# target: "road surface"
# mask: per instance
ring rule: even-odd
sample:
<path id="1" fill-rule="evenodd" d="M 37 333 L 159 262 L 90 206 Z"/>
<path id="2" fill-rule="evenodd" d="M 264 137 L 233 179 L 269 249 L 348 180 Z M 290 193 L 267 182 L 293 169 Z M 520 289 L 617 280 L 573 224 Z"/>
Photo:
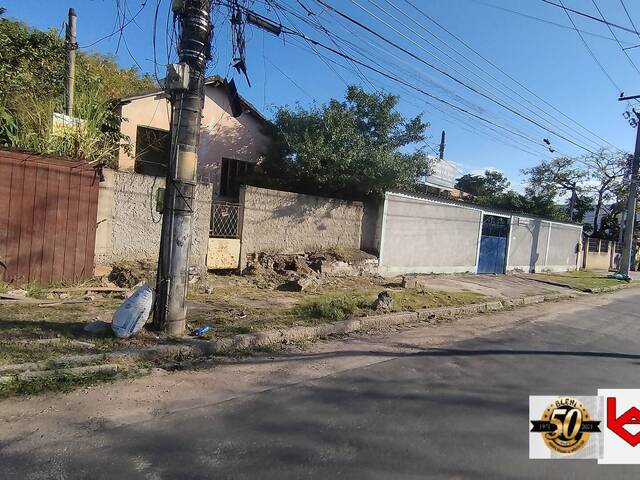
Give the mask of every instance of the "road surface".
<path id="1" fill-rule="evenodd" d="M 640 466 L 598 466 L 594 460 L 554 461 L 528 460 L 528 395 L 594 395 L 599 387 L 640 388 L 640 291 L 633 289 L 611 295 L 593 296 L 569 302 L 542 305 L 430 327 L 422 326 L 370 337 L 324 342 L 303 351 L 221 365 L 199 372 L 186 372 L 91 389 L 83 392 L 0 402 L 0 464 L 2 478 L 119 479 L 302 479 L 356 478 L 377 479 L 463 478 L 639 478 Z"/>

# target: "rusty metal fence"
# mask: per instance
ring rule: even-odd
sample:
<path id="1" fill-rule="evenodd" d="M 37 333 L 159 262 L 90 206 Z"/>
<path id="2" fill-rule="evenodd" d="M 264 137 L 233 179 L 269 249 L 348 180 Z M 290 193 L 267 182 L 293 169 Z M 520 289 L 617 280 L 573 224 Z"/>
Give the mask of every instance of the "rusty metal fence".
<path id="1" fill-rule="evenodd" d="M 212 206 L 210 224 L 210 237 L 215 238 L 240 238 L 241 230 L 241 218 L 242 206 L 238 203 L 234 203 L 219 201 L 213 201 Z"/>
<path id="2" fill-rule="evenodd" d="M 36 282 L 45 283 L 64 281 L 74 282 L 93 275 L 99 180 L 94 169 L 83 163 L 10 150 L 0 149 L 0 280 L 18 283 Z"/>

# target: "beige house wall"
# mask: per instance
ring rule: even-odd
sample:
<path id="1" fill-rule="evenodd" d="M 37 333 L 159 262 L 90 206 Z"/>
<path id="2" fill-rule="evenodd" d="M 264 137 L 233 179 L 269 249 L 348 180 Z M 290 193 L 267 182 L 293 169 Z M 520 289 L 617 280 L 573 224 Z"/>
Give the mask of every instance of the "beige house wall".
<path id="1" fill-rule="evenodd" d="M 256 163 L 268 145 L 269 139 L 263 134 L 264 122 L 255 113 L 246 111 L 236 119 L 232 116 L 227 95 L 222 87 L 210 84 L 206 86 L 206 93 L 203 111 L 202 126 L 199 149 L 198 172 L 200 180 L 214 185 L 214 195 L 219 194 L 220 169 L 223 158 L 227 158 Z M 129 137 L 130 150 L 128 154 L 125 148 L 121 148 L 119 154 L 119 171 L 134 171 L 137 127 L 141 126 L 169 130 L 170 126 L 171 107 L 163 92 L 133 99 L 121 105 L 121 112 L 123 119 L 120 132 Z"/>
<path id="2" fill-rule="evenodd" d="M 95 265 L 108 265 L 114 262 L 124 260 L 157 260 L 158 256 L 161 228 L 161 214 L 155 211 L 155 199 L 157 190 L 164 187 L 165 179 L 140 174 L 104 169 L 105 181 L 100 183 L 98 201 L 97 226 L 95 248 Z M 195 205 L 192 229 L 192 240 L 190 256 L 190 265 L 202 268 L 205 266 L 208 246 L 211 209 L 211 184 L 197 184 L 195 194 Z"/>

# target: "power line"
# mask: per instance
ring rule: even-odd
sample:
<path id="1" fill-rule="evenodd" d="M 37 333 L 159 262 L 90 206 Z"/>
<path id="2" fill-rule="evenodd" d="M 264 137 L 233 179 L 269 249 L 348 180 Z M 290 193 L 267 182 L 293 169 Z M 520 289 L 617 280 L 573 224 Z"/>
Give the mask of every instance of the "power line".
<path id="1" fill-rule="evenodd" d="M 313 28 L 328 36 L 330 35 L 341 41 L 350 45 L 353 49 L 357 50 L 359 54 L 363 56 L 371 63 L 375 64 L 378 68 L 387 71 L 384 73 L 389 73 L 389 70 L 376 61 L 375 58 L 379 58 L 379 54 L 372 54 L 373 58 L 364 53 L 360 44 L 356 44 L 339 36 L 324 26 L 318 27 L 317 22 L 312 23 L 307 20 L 307 16 L 302 16 L 297 12 L 284 5 L 278 4 L 279 7 L 289 12 Z M 416 69 L 415 65 L 408 63 L 405 59 L 400 59 L 397 55 L 390 52 L 381 47 L 380 45 L 372 43 L 365 39 L 363 41 L 371 45 L 385 54 L 391 56 L 404 64 L 408 65 L 417 72 L 421 76 L 423 76 L 423 71 Z M 338 24 L 339 26 L 346 29 L 349 36 L 361 39 L 360 38 L 359 34 L 339 23 Z M 487 125 L 481 123 L 474 126 L 478 127 L 479 126 L 493 131 L 498 134 L 502 134 L 506 136 L 506 134 Z M 502 143 L 504 143 L 509 146 L 524 151 L 522 147 L 507 143 L 502 139 L 497 139 Z M 437 109 L 444 114 L 444 112 L 434 104 L 428 102 L 421 97 L 420 100 Z M 394 66 L 392 75 L 398 73 L 398 68 Z M 541 154 L 537 154 L 530 151 L 525 151 L 525 153 L 538 156 Z M 532 140 L 537 146 L 547 146 Z M 526 135 L 519 132 L 515 135 L 526 136 Z M 471 133 L 480 134 L 477 130 Z M 342 68 L 347 68 L 340 64 L 337 64 Z M 495 139 L 492 135 L 486 134 L 488 136 Z M 406 90 L 411 93 L 408 94 L 413 97 L 410 90 Z M 317 51 L 314 50 L 314 54 L 318 55 Z M 514 140 L 511 137 L 506 137 L 510 140 Z M 479 107 L 477 111 L 483 111 Z M 460 100 L 466 100 L 460 97 L 459 97 Z M 405 89 L 402 85 L 401 89 L 405 90 Z M 320 55 L 321 60 L 324 56 Z M 312 11 L 311 15 L 315 15 Z"/>
<path id="2" fill-rule="evenodd" d="M 542 146 L 535 140 L 517 133 L 508 129 L 504 132 L 504 127 L 494 122 L 491 123 L 499 128 L 494 128 L 491 124 L 481 123 L 472 123 L 461 114 L 466 111 L 457 111 L 447 112 L 438 105 L 415 95 L 405 86 L 408 85 L 415 90 L 414 86 L 402 83 L 398 86 L 407 93 L 405 94 L 437 110 L 445 117 L 445 121 L 451 124 L 455 124 L 461 129 L 475 135 L 488 137 L 508 147 L 516 149 L 534 157 L 538 158 L 542 155 L 549 155 L 548 151 L 536 152 L 518 143 L 511 137 L 507 135 L 510 134 L 522 137 L 538 146 Z M 312 50 L 298 45 L 292 41 L 292 45 L 314 54 L 340 67 L 353 73 L 352 69 L 335 61 L 332 59 L 321 54 L 316 50 Z M 392 74 L 385 78 L 394 80 Z M 489 132 L 480 131 L 481 128 L 486 128 Z M 452 117 L 448 121 L 446 117 Z M 458 118 L 454 113 L 461 116 Z M 415 107 L 422 108 L 414 104 Z"/>
<path id="3" fill-rule="evenodd" d="M 569 11 L 573 11 L 566 8 L 562 2 L 562 0 L 559 0 L 564 11 L 574 28 L 581 40 L 586 49 L 594 61 L 599 67 L 602 72 L 609 80 L 617 91 L 619 94 L 623 91 L 617 84 L 598 59 L 586 41 L 583 36 L 577 28 L 569 12 Z M 546 2 L 548 0 L 541 0 Z"/>
<path id="4" fill-rule="evenodd" d="M 307 18 L 290 9 L 283 5 L 278 5 L 279 7 L 284 9 L 324 35 L 333 37 L 351 46 L 352 49 L 357 51 L 359 55 L 361 55 L 379 68 L 389 73 L 389 69 L 385 67 L 375 60 L 379 55 L 374 53 L 372 56 L 367 55 L 361 45 L 355 43 L 345 39 L 334 33 L 329 30 L 324 26 L 318 27 L 317 22 L 312 23 L 307 20 Z M 339 26 L 345 29 L 350 37 L 354 37 L 359 39 L 381 51 L 385 54 L 390 56 L 415 70 L 419 76 L 424 78 L 429 82 L 433 81 L 429 78 L 424 76 L 423 70 L 418 70 L 416 67 L 405 60 L 400 58 L 395 54 L 386 50 L 379 45 L 370 42 L 366 39 L 361 39 L 358 33 L 339 23 L 338 24 Z M 412 98 L 416 98 L 412 92 L 401 85 L 402 90 L 407 91 Z M 435 104 L 428 102 L 420 97 L 420 101 L 437 108 Z M 394 66 L 391 74 L 398 74 L 398 67 Z M 337 63 L 340 67 L 349 69 L 338 63 Z M 486 128 L 488 125 L 479 124 Z M 455 95 L 457 97 L 461 100 L 466 100 Z M 512 147 L 518 148 L 511 144 L 508 145 Z M 479 107 L 477 111 L 483 111 Z M 446 92 L 446 87 L 438 87 L 443 88 Z M 320 55 L 321 59 L 326 57 Z M 317 51 L 313 52 L 318 55 Z M 342 49 L 341 52 L 345 53 Z M 437 109 L 442 112 L 439 108 Z"/>
<path id="5" fill-rule="evenodd" d="M 139 16 L 146 6 L 148 0 L 142 0 L 140 9 L 125 23 L 124 21 L 119 28 L 114 30 L 109 34 L 102 37 L 89 44 L 80 46 L 77 48 L 84 49 L 89 48 L 118 34 L 122 35 L 123 30 L 129 25 L 134 22 L 137 17 Z M 116 4 L 119 12 L 120 9 L 119 4 L 120 6 L 119 0 Z"/>
<path id="6" fill-rule="evenodd" d="M 322 0 L 314 0 L 349 21 L 357 25 L 383 41 L 402 51 L 416 60 L 434 69 L 448 78 L 492 102 L 500 106 L 523 119 L 556 136 L 588 152 L 593 153 L 590 149 L 545 126 L 528 116 L 523 114 L 500 101 L 495 99 L 462 81 L 449 73 L 434 65 L 395 42 L 387 38 L 361 22 L 340 11 L 329 5 Z M 357 5 L 359 5 L 354 0 L 350 0 Z"/>
<path id="7" fill-rule="evenodd" d="M 638 37 L 640 37 L 640 34 L 637 29 L 627 8 L 625 2 L 624 4 L 624 0 L 620 0 L 620 2 L 624 10 L 626 15 L 629 20 L 631 25 L 632 25 L 633 29 Z"/>
<path id="8" fill-rule="evenodd" d="M 327 50 L 341 57 L 349 60 L 380 75 L 396 82 L 404 85 L 421 93 L 432 99 L 466 114 L 491 125 L 498 127 L 539 146 L 541 145 L 538 141 L 510 128 L 492 121 L 448 101 L 431 94 L 423 89 L 403 80 L 403 79 L 387 73 L 377 68 L 367 64 L 349 55 L 342 53 L 337 50 L 314 39 L 301 32 L 296 32 L 286 31 L 285 33 L 297 35 L 312 44 Z"/>
<path id="9" fill-rule="evenodd" d="M 616 35 L 611 26 L 607 24 L 607 27 L 613 36 L 620 47 L 623 53 L 626 57 L 628 61 L 638 74 L 640 75 L 640 71 L 627 52 Z M 593 4 L 603 20 L 606 20 L 603 14 L 596 1 L 592 0 Z"/>
<path id="10" fill-rule="evenodd" d="M 386 4 L 400 13 L 426 32 L 443 44 L 472 65 L 481 72 L 489 77 L 494 82 L 496 82 L 550 118 L 567 128 L 580 137 L 582 141 L 592 142 L 594 145 L 599 146 L 596 142 L 576 130 L 572 127 L 554 117 L 543 109 L 526 98 L 482 67 L 431 32 L 419 22 L 388 0 L 384 0 Z M 549 122 L 549 119 L 545 118 L 518 100 L 507 94 L 506 97 L 533 115 L 545 122 Z M 491 87 L 495 89 L 495 84 L 485 79 L 479 74 L 450 56 L 445 52 L 443 52 L 447 57 L 452 59 L 455 63 L 473 74 Z M 440 48 L 427 40 L 421 35 L 410 27 L 407 26 L 391 14 L 386 13 L 392 18 L 426 41 L 435 48 L 442 52 Z M 367 0 L 371 3 L 383 11 L 385 10 L 377 4 L 374 0 Z M 556 126 L 557 129 L 568 135 L 573 135 L 565 130 Z"/>
<path id="11" fill-rule="evenodd" d="M 522 12 L 501 6 L 478 0 L 468 0 L 477 4 L 525 18 L 538 22 L 569 30 L 574 30 L 571 26 L 563 24 Z M 616 40 L 611 37 L 582 29 L 580 29 L 581 33 L 598 38 L 614 42 Z"/>
<path id="12" fill-rule="evenodd" d="M 549 0 L 540 0 L 543 2 L 556 7 L 561 8 L 572 13 L 585 17 L 598 22 L 603 23 L 616 28 L 626 31 L 630 33 L 636 33 L 635 31 L 623 26 L 604 20 L 583 12 L 573 9 L 564 6 L 561 0 L 559 0 L 560 4 L 553 2 Z"/>
<path id="13" fill-rule="evenodd" d="M 485 56 L 463 39 L 451 31 L 423 10 L 419 8 L 410 0 L 403 0 L 419 13 L 434 24 L 439 28 L 448 34 L 472 52 L 506 77 L 522 88 L 531 95 L 556 112 L 591 135 L 612 147 L 619 149 L 606 140 L 574 119 L 563 112 L 554 105 L 543 98 L 529 88 L 523 83 L 503 69 L 490 59 Z"/>

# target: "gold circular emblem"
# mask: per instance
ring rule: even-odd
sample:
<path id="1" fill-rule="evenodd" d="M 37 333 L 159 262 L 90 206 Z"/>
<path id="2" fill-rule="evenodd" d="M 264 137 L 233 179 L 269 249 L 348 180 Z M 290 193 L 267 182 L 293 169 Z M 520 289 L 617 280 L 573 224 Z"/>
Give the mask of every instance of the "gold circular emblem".
<path id="1" fill-rule="evenodd" d="M 550 423 L 550 431 L 541 432 L 544 441 L 548 447 L 557 452 L 565 454 L 575 453 L 587 444 L 590 434 L 582 429 L 583 422 L 590 421 L 590 416 L 584 405 L 576 399 L 569 397 L 564 397 L 555 401 L 545 409 L 541 419 L 544 423 Z"/>

